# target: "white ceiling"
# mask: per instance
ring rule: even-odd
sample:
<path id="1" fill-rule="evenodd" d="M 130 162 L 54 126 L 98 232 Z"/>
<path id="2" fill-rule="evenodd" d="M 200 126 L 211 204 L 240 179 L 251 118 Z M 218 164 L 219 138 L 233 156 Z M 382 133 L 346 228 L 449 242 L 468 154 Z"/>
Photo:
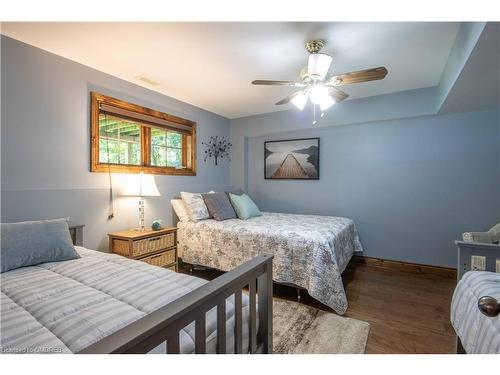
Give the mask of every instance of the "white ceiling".
<path id="1" fill-rule="evenodd" d="M 315 38 L 327 39 L 328 43 L 324 51 L 334 57 L 331 73 L 339 73 L 385 65 L 390 72 L 384 80 L 344 87 L 351 99 L 438 85 L 439 81 L 460 23 L 275 23 L 2 23 L 3 34 L 99 70 L 173 97 L 229 118 L 234 118 L 287 109 L 292 105 L 274 106 L 275 102 L 293 92 L 294 88 L 273 86 L 254 86 L 249 83 L 255 79 L 298 79 L 299 69 L 307 63 L 307 53 L 303 47 L 307 40 Z M 154 86 L 137 79 L 140 75 L 158 83 Z"/>

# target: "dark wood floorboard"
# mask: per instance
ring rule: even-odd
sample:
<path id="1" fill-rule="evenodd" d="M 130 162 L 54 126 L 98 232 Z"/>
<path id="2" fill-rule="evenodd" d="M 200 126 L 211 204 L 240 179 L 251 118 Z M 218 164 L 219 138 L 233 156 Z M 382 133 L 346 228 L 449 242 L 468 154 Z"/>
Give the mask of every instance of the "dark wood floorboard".
<path id="1" fill-rule="evenodd" d="M 456 353 L 456 337 L 449 320 L 451 299 L 456 282 L 454 278 L 424 272 L 418 273 L 401 270 L 395 270 L 351 262 L 343 274 L 343 280 L 347 295 L 349 306 L 345 316 L 369 322 L 371 326 L 366 349 L 367 353 L 393 354 L 402 353 L 410 354 L 417 353 Z M 275 284 L 274 295 L 285 299 L 296 300 L 297 296 L 296 288 Z M 302 303 L 327 311 L 333 311 L 311 297 L 303 290 L 300 295 Z M 195 270 L 191 274 L 210 280 L 218 276 L 222 273 L 214 270 Z M 189 266 L 184 264 L 180 268 L 180 272 L 189 273 Z"/>

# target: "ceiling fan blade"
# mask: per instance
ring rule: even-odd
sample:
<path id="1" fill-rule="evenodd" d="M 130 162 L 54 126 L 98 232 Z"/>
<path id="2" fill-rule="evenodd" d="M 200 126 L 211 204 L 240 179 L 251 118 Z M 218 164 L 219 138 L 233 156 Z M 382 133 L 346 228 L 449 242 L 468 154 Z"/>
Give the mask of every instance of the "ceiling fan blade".
<path id="1" fill-rule="evenodd" d="M 336 86 L 340 86 L 350 84 L 359 83 L 384 79 L 388 72 L 384 66 L 375 68 L 358 71 L 346 73 L 334 76 L 329 79 L 328 85 Z"/>
<path id="2" fill-rule="evenodd" d="M 281 100 L 274 104 L 278 105 L 281 105 L 289 103 L 293 98 L 301 92 L 302 91 L 298 91 L 291 94 L 285 98 Z"/>
<path id="3" fill-rule="evenodd" d="M 251 82 L 253 83 L 251 84 L 258 85 L 279 85 L 284 86 L 299 87 L 303 87 L 307 86 L 303 83 L 299 82 L 288 81 L 278 80 L 255 80 Z"/>
<path id="4" fill-rule="evenodd" d="M 339 102 L 344 100 L 348 98 L 349 96 L 348 94 L 342 91 L 337 89 L 334 87 L 328 87 L 328 89 L 329 93 L 336 102 Z"/>

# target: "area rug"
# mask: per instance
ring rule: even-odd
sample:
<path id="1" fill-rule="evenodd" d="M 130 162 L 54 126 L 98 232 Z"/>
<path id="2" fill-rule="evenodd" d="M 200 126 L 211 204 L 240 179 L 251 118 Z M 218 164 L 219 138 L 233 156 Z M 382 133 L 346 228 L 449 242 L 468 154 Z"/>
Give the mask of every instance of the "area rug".
<path id="1" fill-rule="evenodd" d="M 365 352 L 366 344 L 370 327 L 369 323 L 337 315 L 295 302 L 274 298 L 273 329 L 273 346 L 274 354 L 361 354 Z"/>

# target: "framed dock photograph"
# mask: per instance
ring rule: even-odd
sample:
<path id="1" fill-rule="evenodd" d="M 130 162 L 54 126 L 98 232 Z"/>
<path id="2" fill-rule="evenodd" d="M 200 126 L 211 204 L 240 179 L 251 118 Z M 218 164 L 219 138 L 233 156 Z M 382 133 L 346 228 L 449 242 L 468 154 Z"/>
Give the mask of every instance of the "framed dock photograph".
<path id="1" fill-rule="evenodd" d="M 264 148 L 265 179 L 294 179 L 315 180 L 319 180 L 319 160 L 320 138 L 306 138 L 304 139 L 297 139 L 273 141 L 265 141 Z"/>

